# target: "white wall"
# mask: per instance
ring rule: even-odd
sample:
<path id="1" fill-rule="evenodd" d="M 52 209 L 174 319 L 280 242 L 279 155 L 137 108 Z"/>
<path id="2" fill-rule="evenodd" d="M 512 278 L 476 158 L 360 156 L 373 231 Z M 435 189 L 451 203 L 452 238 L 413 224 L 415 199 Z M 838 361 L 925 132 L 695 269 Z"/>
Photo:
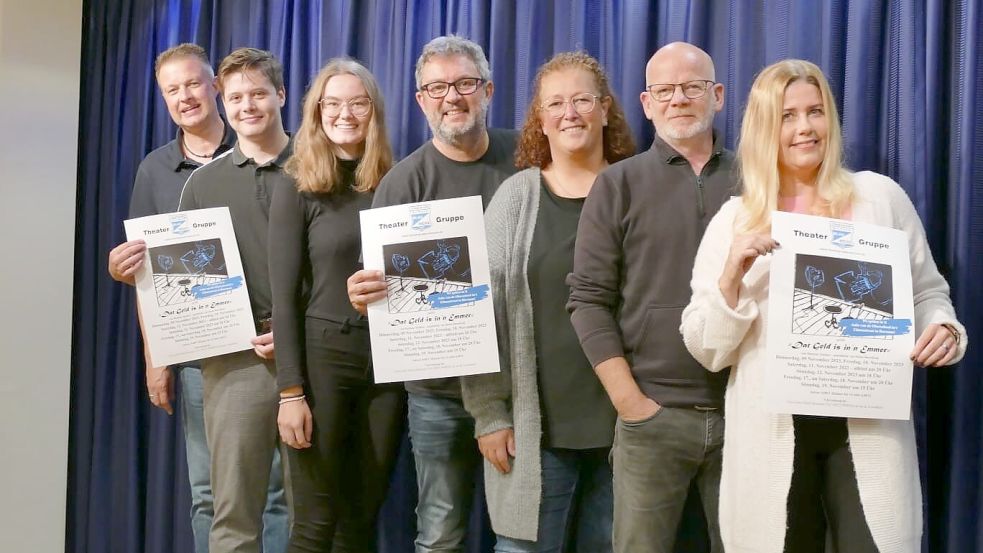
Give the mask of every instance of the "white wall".
<path id="1" fill-rule="evenodd" d="M 72 311 L 82 0 L 0 0 L 0 251 L 4 257 L 0 269 L 0 552 L 64 553 Z"/>

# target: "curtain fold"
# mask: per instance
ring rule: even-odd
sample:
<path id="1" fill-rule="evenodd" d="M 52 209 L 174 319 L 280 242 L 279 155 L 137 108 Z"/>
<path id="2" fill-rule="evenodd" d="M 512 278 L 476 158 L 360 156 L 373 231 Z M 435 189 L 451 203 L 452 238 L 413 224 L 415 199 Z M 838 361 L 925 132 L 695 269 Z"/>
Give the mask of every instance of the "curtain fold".
<path id="1" fill-rule="evenodd" d="M 983 550 L 983 525 L 980 520 L 983 425 L 981 367 L 983 250 L 983 109 L 982 0 L 818 0 L 814 2 L 775 0 L 712 2 L 705 0 L 539 1 L 481 0 L 87 0 L 84 11 L 71 429 L 66 552 L 191 552 L 190 497 L 179 416 L 168 417 L 148 404 L 132 289 L 112 282 L 106 274 L 107 251 L 123 240 L 122 227 L 137 166 L 145 154 L 173 138 L 175 130 L 153 80 L 155 54 L 181 41 L 204 45 L 215 65 L 236 46 L 269 48 L 284 63 L 287 95 L 284 119 L 287 129 L 296 130 L 309 80 L 327 59 L 344 54 L 361 60 L 374 72 L 384 93 L 391 139 L 400 158 L 430 138 L 415 98 L 414 65 L 422 46 L 434 36 L 458 32 L 484 45 L 496 85 L 489 116 L 491 126 L 518 127 L 524 117 L 536 68 L 555 52 L 584 48 L 604 64 L 640 147 L 646 148 L 654 135 L 638 101 L 648 56 L 667 41 L 686 40 L 705 48 L 715 60 L 718 80 L 726 85 L 725 105 L 715 124 L 727 144 L 734 148 L 748 91 L 757 71 L 780 58 L 801 57 L 819 64 L 829 76 L 843 119 L 844 145 L 849 166 L 890 174 L 907 190 L 924 222 L 937 263 L 951 282 L 954 302 L 974 344 L 959 367 L 917 372 L 913 401 L 926 506 L 924 552 L 967 553 Z M 416 484 L 406 440 L 382 517 L 379 550 L 384 553 L 412 552 Z M 469 551 L 489 551 L 493 540 L 479 500 Z"/>

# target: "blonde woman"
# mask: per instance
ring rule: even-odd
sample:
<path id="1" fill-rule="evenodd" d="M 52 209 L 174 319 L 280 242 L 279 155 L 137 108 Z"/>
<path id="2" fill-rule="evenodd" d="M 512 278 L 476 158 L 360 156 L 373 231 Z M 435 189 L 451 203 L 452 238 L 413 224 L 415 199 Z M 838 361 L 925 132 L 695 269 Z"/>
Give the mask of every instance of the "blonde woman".
<path id="1" fill-rule="evenodd" d="M 289 447 L 287 456 L 293 502 L 293 524 L 288 551 L 366 552 L 372 549 L 375 515 L 384 498 L 402 427 L 404 396 L 401 385 L 374 385 L 367 321 L 350 307 L 345 286 L 346 277 L 360 268 L 359 210 L 370 208 L 374 190 L 393 162 L 386 129 L 383 99 L 375 79 L 365 67 L 349 59 L 333 59 L 317 74 L 305 98 L 301 125 L 286 169 L 297 184 L 275 190 L 270 213 L 269 259 L 274 306 L 273 319 L 276 341 L 277 381 L 280 394 L 278 421 L 281 440 Z"/>
<path id="2" fill-rule="evenodd" d="M 823 552 L 828 532 L 838 553 L 915 553 L 920 551 L 922 503 L 912 422 L 771 414 L 762 404 L 770 259 L 767 254 L 779 246 L 770 236 L 770 212 L 778 210 L 851 220 L 898 228 L 908 234 L 915 304 L 915 329 L 919 336 L 910 358 L 919 366 L 941 366 L 957 362 L 965 352 L 967 338 L 950 302 L 948 285 L 936 268 L 918 216 L 905 192 L 890 178 L 871 172 L 851 173 L 842 166 L 840 129 L 835 103 L 825 76 L 814 63 L 788 59 L 765 68 L 753 84 L 743 122 L 738 154 L 744 193 L 725 204 L 709 225 L 696 258 L 692 281 L 693 295 L 682 317 L 682 332 L 689 351 L 712 372 L 732 365 L 726 398 L 726 423 L 719 511 L 722 538 L 727 553 Z"/>

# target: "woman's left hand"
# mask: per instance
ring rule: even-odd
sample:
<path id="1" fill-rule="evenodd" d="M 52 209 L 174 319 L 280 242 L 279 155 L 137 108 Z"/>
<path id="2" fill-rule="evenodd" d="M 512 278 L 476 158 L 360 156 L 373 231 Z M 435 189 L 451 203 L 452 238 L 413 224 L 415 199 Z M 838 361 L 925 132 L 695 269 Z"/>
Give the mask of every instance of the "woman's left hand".
<path id="1" fill-rule="evenodd" d="M 910 355 L 911 360 L 917 365 L 924 367 L 935 367 L 944 366 L 950 363 L 956 354 L 958 347 L 950 331 L 945 327 L 939 324 L 930 324 L 919 337 Z"/>

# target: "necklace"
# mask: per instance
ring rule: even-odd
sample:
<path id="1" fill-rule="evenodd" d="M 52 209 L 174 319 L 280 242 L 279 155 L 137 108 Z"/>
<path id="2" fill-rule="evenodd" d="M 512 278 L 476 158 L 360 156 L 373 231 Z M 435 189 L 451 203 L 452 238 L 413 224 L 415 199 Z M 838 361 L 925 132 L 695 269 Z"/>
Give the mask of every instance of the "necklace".
<path id="1" fill-rule="evenodd" d="M 190 149 L 186 141 L 186 137 L 182 136 L 182 143 L 184 147 L 185 151 L 193 157 L 205 159 L 209 159 L 213 157 L 213 154 L 203 155 L 204 154 L 199 154 Z"/>

